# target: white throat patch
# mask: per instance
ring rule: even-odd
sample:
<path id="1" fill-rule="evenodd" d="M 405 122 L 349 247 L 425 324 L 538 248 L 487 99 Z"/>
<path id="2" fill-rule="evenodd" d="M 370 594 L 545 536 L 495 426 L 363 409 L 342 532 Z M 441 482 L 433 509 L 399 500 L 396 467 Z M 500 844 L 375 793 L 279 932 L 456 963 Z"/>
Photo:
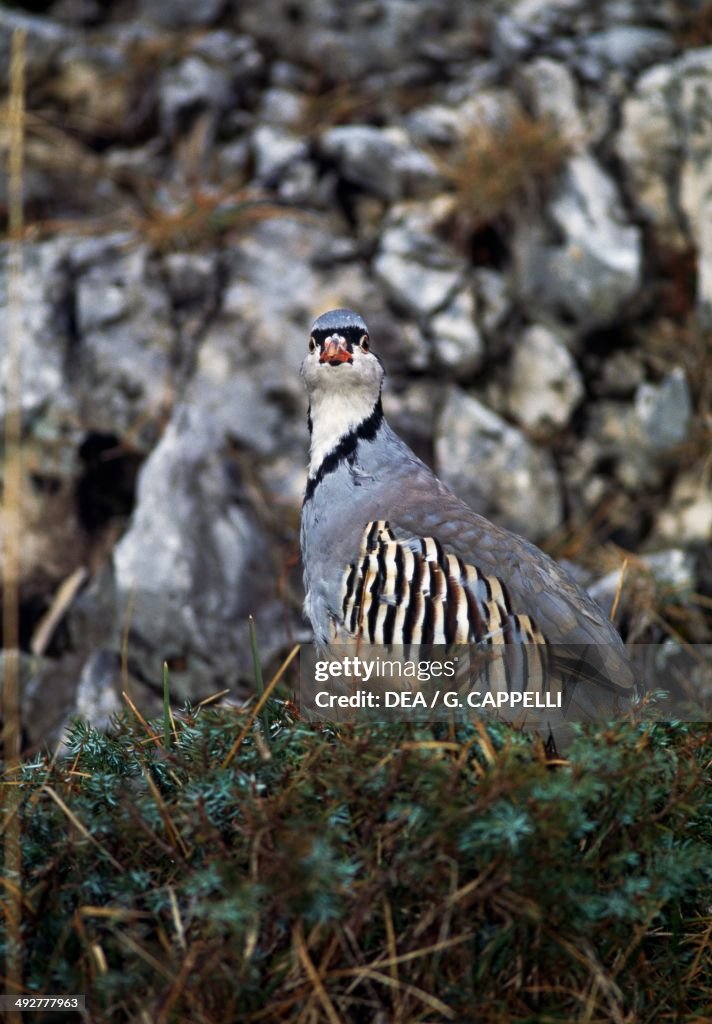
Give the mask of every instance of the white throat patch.
<path id="1" fill-rule="evenodd" d="M 312 429 L 310 453 L 309 476 L 312 477 L 316 474 L 324 459 L 338 444 L 340 440 L 370 416 L 375 408 L 373 386 L 345 388 L 341 391 L 317 391 L 311 395 L 311 407 Z M 349 372 L 349 368 L 335 368 L 335 372 Z"/>

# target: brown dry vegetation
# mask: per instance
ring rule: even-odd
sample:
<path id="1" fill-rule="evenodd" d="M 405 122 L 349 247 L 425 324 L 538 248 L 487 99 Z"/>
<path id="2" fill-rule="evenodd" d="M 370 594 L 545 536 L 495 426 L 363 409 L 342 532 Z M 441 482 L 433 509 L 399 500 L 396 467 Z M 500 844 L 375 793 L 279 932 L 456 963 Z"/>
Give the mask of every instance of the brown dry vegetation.
<path id="1" fill-rule="evenodd" d="M 531 199 L 563 166 L 571 151 L 571 141 L 562 136 L 549 121 L 535 119 L 524 113 L 519 113 L 507 124 L 484 126 L 472 131 L 458 152 L 443 168 L 455 191 L 459 217 L 475 230 L 513 210 L 516 205 Z"/>

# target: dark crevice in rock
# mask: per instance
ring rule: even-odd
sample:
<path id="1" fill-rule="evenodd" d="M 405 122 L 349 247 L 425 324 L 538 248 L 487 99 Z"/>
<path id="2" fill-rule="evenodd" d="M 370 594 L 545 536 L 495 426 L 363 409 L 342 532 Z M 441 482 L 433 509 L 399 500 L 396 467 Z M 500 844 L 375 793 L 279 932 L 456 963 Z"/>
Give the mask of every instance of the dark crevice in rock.
<path id="1" fill-rule="evenodd" d="M 627 509 L 629 514 L 625 522 L 614 526 L 602 539 L 619 547 L 623 550 L 627 551 L 636 549 L 644 538 L 650 533 L 654 522 L 652 510 L 641 508 L 638 503 L 629 503 Z"/>
<path id="2" fill-rule="evenodd" d="M 144 456 L 125 447 L 116 435 L 94 432 L 87 435 L 79 449 L 79 456 L 84 468 L 76 484 L 75 493 L 77 516 L 82 527 L 90 533 L 98 531 L 112 520 L 129 516 L 134 505 L 136 477 Z"/>
<path id="3" fill-rule="evenodd" d="M 59 286 L 52 302 L 55 323 L 57 332 L 64 340 L 63 370 L 67 380 L 71 382 L 75 379 L 77 371 L 77 353 L 81 340 L 78 324 L 77 307 L 76 274 L 71 265 L 71 261 L 68 257 L 62 261 L 58 268 L 59 280 Z"/>
<path id="4" fill-rule="evenodd" d="M 47 610 L 49 602 L 47 597 L 37 594 L 20 599 L 19 612 L 19 649 L 24 652 L 29 652 L 33 634 L 38 623 Z M 0 649 L 4 648 L 5 644 L 4 629 L 3 630 L 4 616 L 0 615 Z M 52 652 L 46 652 L 51 656 Z"/>
<path id="5" fill-rule="evenodd" d="M 658 286 L 655 290 L 655 305 L 663 315 L 679 322 L 684 323 L 693 312 L 697 301 L 699 253 L 693 244 L 679 251 L 659 244 L 654 236 L 648 239 L 645 249 L 651 275 L 656 280 Z"/>
<path id="6" fill-rule="evenodd" d="M 483 226 L 472 232 L 468 243 L 470 263 L 478 267 L 487 267 L 502 271 L 509 265 L 511 256 L 505 235 L 497 225 L 491 223 Z"/>
<path id="7" fill-rule="evenodd" d="M 621 348 L 630 347 L 630 343 L 620 325 L 620 323 L 610 327 L 602 327 L 583 334 L 580 341 L 580 347 L 587 357 L 595 357 L 598 362 Z"/>
<path id="8" fill-rule="evenodd" d="M 303 23 L 304 19 L 304 11 L 301 5 L 297 3 L 287 3 L 284 8 L 285 19 L 295 25 Z"/>
<path id="9" fill-rule="evenodd" d="M 29 476 L 29 480 L 32 488 L 37 494 L 51 495 L 55 495 L 59 493 L 63 486 L 62 478 L 54 474 L 31 472 Z"/>

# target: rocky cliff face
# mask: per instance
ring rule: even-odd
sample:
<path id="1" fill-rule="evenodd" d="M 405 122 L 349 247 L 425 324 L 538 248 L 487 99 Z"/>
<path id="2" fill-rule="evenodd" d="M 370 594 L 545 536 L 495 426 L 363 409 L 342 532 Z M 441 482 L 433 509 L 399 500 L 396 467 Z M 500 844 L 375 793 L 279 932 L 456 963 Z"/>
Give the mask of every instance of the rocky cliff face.
<path id="1" fill-rule="evenodd" d="M 690 641 L 709 640 L 711 482 L 712 162 L 712 6 L 655 0 L 468 2 L 223 2 L 61 0 L 0 13 L 0 53 L 7 58 L 14 28 L 27 29 L 27 98 L 23 304 L 24 530 L 22 601 L 27 713 L 31 742 L 56 732 L 72 709 L 106 718 L 122 685 L 153 694 L 168 658 L 176 697 L 201 698 L 228 685 L 238 695 L 250 686 L 247 616 L 254 613 L 264 654 L 273 658 L 307 633 L 300 612 L 297 529 L 306 455 L 305 402 L 297 372 L 311 318 L 333 305 L 362 311 L 389 370 L 386 408 L 396 427 L 474 507 L 576 562 L 584 582 L 611 571 L 596 593 L 611 603 L 623 557 L 632 554 L 618 623 L 636 639 L 681 634 Z"/>

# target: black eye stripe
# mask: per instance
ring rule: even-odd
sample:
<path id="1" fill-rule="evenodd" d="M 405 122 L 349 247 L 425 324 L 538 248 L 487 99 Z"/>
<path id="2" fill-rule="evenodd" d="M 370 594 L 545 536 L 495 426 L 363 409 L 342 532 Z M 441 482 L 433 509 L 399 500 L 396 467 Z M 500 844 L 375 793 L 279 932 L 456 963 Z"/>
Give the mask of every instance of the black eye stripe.
<path id="1" fill-rule="evenodd" d="M 334 335 L 342 336 L 350 352 L 355 348 L 360 346 L 361 340 L 365 334 L 363 328 L 354 325 L 330 330 L 328 329 L 316 329 L 312 332 L 312 336 L 321 350 L 328 339 Z"/>

